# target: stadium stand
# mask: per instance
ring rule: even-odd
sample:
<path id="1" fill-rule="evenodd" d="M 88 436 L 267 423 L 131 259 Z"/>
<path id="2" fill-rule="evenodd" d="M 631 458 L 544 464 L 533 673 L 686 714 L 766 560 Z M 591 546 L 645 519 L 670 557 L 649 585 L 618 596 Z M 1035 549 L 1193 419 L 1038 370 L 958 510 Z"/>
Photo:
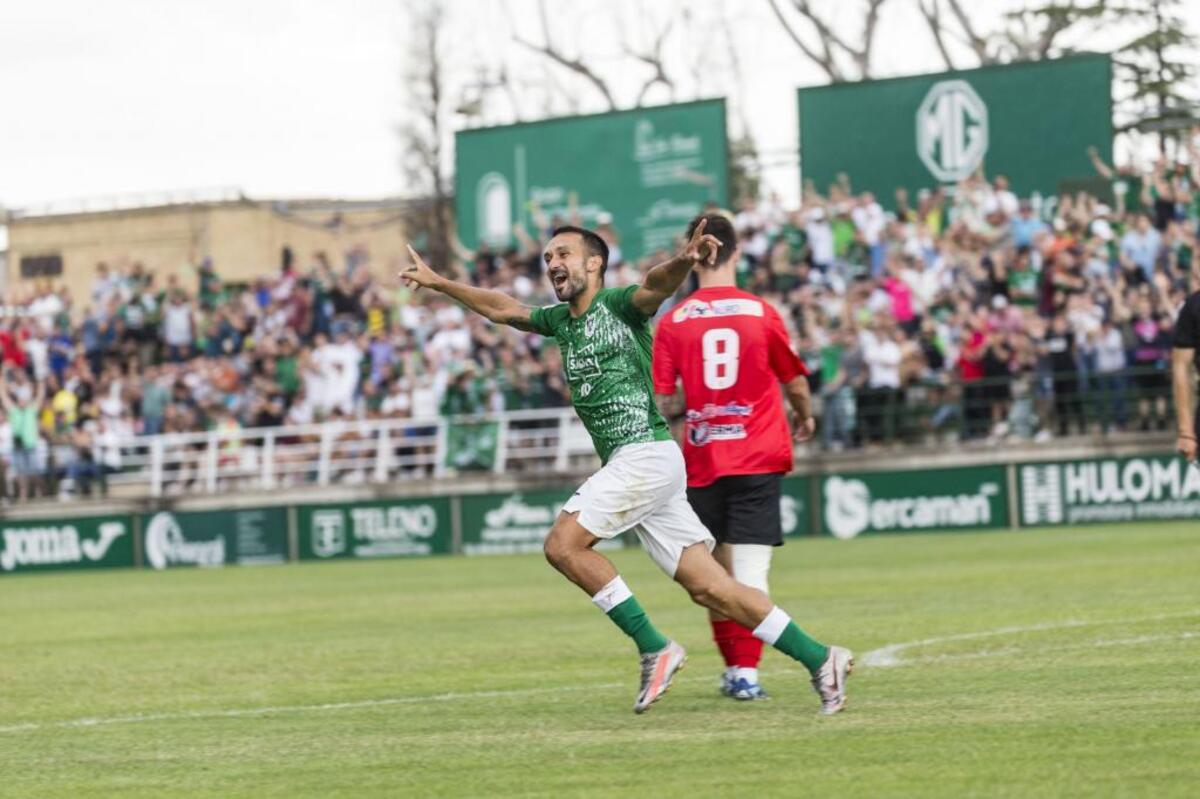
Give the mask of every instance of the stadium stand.
<path id="1" fill-rule="evenodd" d="M 453 304 L 372 277 L 359 250 L 337 259 L 316 251 L 246 285 L 222 282 L 219 265 L 199 263 L 192 284 L 172 277 L 162 286 L 148 270 L 98 265 L 88 297 L 76 297 L 43 281 L 24 282 L 8 292 L 0 326 L 5 414 L 0 434 L 5 500 L 89 495 L 99 486 L 138 485 L 154 495 L 314 482 L 381 481 L 465 469 L 563 471 L 573 459 L 592 457 L 569 403 L 555 344 L 468 316 Z M 1111 205 L 1086 194 L 1018 199 L 1001 176 L 890 198 L 890 202 L 835 184 L 824 196 L 810 188 L 796 210 L 772 200 L 743 202 L 734 217 L 745 249 L 738 280 L 777 305 L 793 329 L 793 342 L 810 367 L 820 420 L 818 447 L 834 451 L 879 447 L 978 446 L 1076 436 L 1136 435 L 1168 425 L 1170 331 L 1191 286 L 1200 216 L 1200 159 L 1194 151 L 1187 166 L 1160 162 L 1143 174 L 1096 166 L 1113 184 Z M 457 268 L 481 285 L 505 290 L 533 305 L 551 301 L 536 240 L 563 219 L 540 219 L 538 232 L 519 231 L 522 245 L 505 252 L 462 252 Z M 609 284 L 634 282 L 647 264 L 622 261 L 619 232 L 600 226 L 613 251 Z"/>

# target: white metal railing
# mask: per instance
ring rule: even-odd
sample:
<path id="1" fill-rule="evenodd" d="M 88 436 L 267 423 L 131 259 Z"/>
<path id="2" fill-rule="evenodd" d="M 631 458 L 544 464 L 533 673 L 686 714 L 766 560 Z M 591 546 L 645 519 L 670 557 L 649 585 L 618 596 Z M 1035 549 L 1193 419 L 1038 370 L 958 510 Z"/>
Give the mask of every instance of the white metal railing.
<path id="1" fill-rule="evenodd" d="M 235 490 L 265 490 L 312 485 L 384 483 L 407 478 L 440 477 L 464 469 L 533 474 L 562 472 L 589 465 L 595 456 L 589 436 L 573 410 L 566 408 L 448 418 L 330 421 L 323 424 L 126 437 L 104 445 L 120 451 L 120 469 L 107 473 L 109 488 L 142 489 L 151 496 L 225 492 Z M 451 428 L 485 440 L 494 433 L 494 441 L 474 450 L 494 455 L 475 458 L 468 465 L 455 466 Z M 113 462 L 98 451 L 97 461 Z"/>

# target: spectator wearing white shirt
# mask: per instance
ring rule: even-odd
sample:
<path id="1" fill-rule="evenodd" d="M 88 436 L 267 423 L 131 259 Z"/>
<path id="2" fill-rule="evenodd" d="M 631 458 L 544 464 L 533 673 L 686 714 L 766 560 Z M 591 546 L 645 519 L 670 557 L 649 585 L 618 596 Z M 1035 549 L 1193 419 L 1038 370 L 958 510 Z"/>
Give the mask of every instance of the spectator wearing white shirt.
<path id="1" fill-rule="evenodd" d="M 984 213 L 986 217 L 997 213 L 1002 215 L 1007 219 L 1011 219 L 1016 216 L 1019 207 L 1018 198 L 1009 188 L 1009 181 L 1005 175 L 997 175 L 992 182 L 991 190 L 984 201 Z"/>
<path id="2" fill-rule="evenodd" d="M 887 218 L 882 208 L 871 192 L 864 192 L 858 199 L 851 212 L 851 217 L 864 242 L 870 250 L 872 276 L 879 277 L 883 271 L 886 247 L 883 241 L 883 234 L 887 224 Z"/>
<path id="3" fill-rule="evenodd" d="M 1069 298 L 1067 315 L 1075 336 L 1075 357 L 1079 383 L 1079 391 L 1083 394 L 1088 393 L 1090 376 L 1095 370 L 1095 343 L 1105 315 L 1103 308 L 1095 304 L 1091 295 L 1086 293 L 1079 295 L 1073 295 Z"/>
<path id="4" fill-rule="evenodd" d="M 1126 372 L 1127 364 L 1127 355 L 1123 336 L 1111 318 L 1105 318 L 1101 324 L 1094 341 L 1099 411 L 1105 433 L 1111 429 L 1124 430 L 1127 423 L 1125 399 L 1129 384 Z"/>
<path id="5" fill-rule="evenodd" d="M 381 404 L 381 413 L 388 418 L 403 418 L 411 415 L 412 405 L 412 399 L 409 387 L 409 380 L 402 378 L 398 378 L 393 381 L 389 387 L 388 393 Z"/>
<path id="6" fill-rule="evenodd" d="M 895 433 L 895 418 L 900 399 L 902 351 L 896 339 L 893 323 L 878 313 L 872 318 L 871 327 L 860 334 L 860 344 L 863 358 L 868 370 L 867 384 L 859 405 L 860 424 L 866 443 L 871 444 L 892 440 Z"/>
<path id="7" fill-rule="evenodd" d="M 440 365 L 446 364 L 453 360 L 465 359 L 470 353 L 472 343 L 470 333 L 465 323 L 465 317 L 460 306 L 447 306 L 437 311 L 436 318 L 439 328 L 430 338 L 425 348 L 427 355 L 436 363 Z"/>
<path id="8" fill-rule="evenodd" d="M 828 274 L 833 264 L 835 256 L 835 247 L 833 233 L 824 208 L 819 206 L 808 212 L 805 230 L 808 239 L 813 266 L 824 274 Z"/>
<path id="9" fill-rule="evenodd" d="M 175 363 L 180 363 L 191 357 L 195 336 L 196 327 L 192 306 L 182 291 L 173 291 L 170 301 L 163 310 L 162 327 L 163 339 L 167 345 L 170 359 Z"/>
<path id="10" fill-rule="evenodd" d="M 1147 282 L 1152 282 L 1156 262 L 1162 242 L 1161 234 L 1151 224 L 1149 216 L 1145 214 L 1138 214 L 1134 228 L 1126 232 L 1121 241 L 1121 255 L 1136 265 Z"/>
<path id="11" fill-rule="evenodd" d="M 51 291 L 49 285 L 43 282 L 39 287 L 38 295 L 31 301 L 28 307 L 28 313 L 32 318 L 43 335 L 48 336 L 53 333 L 56 319 L 66 308 L 64 301 L 58 293 Z"/>
<path id="12" fill-rule="evenodd" d="M 96 268 L 96 276 L 93 281 L 91 291 L 91 301 L 94 308 L 105 307 L 117 291 L 119 284 L 119 278 L 105 262 L 99 262 Z"/>

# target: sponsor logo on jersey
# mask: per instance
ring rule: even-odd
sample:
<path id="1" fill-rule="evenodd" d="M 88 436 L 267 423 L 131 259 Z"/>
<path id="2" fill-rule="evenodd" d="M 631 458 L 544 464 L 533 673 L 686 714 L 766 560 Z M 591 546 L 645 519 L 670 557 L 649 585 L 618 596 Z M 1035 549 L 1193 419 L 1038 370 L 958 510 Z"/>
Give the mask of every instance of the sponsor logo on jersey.
<path id="1" fill-rule="evenodd" d="M 711 318 L 720 318 L 732 316 L 745 316 L 762 317 L 764 313 L 762 302 L 753 299 L 733 298 L 716 300 L 711 303 L 693 299 L 687 301 L 672 313 L 672 317 L 675 322 L 684 322 L 692 319 Z"/>
<path id="2" fill-rule="evenodd" d="M 753 412 L 753 405 L 741 404 L 734 402 L 721 405 L 708 403 L 698 410 L 690 409 L 686 410 L 686 421 L 692 422 L 706 421 L 718 417 L 726 416 L 747 417 L 751 416 Z"/>
<path id="3" fill-rule="evenodd" d="M 688 441 L 694 446 L 704 446 L 713 441 L 737 440 L 746 438 L 745 426 L 741 424 L 711 424 L 704 421 L 687 424 L 687 431 Z"/>

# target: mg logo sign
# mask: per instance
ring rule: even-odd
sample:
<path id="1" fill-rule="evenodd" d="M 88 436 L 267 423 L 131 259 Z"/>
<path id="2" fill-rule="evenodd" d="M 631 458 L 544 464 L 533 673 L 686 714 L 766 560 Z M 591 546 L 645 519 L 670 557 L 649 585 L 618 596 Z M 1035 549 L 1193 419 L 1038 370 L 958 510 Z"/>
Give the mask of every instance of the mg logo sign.
<path id="1" fill-rule="evenodd" d="M 941 81 L 932 86 L 919 107 L 916 116 L 916 132 L 918 154 L 932 175 L 942 182 L 953 182 L 968 177 L 984 159 L 988 145 L 988 119 L 986 106 L 970 85 L 964 80 Z"/>

